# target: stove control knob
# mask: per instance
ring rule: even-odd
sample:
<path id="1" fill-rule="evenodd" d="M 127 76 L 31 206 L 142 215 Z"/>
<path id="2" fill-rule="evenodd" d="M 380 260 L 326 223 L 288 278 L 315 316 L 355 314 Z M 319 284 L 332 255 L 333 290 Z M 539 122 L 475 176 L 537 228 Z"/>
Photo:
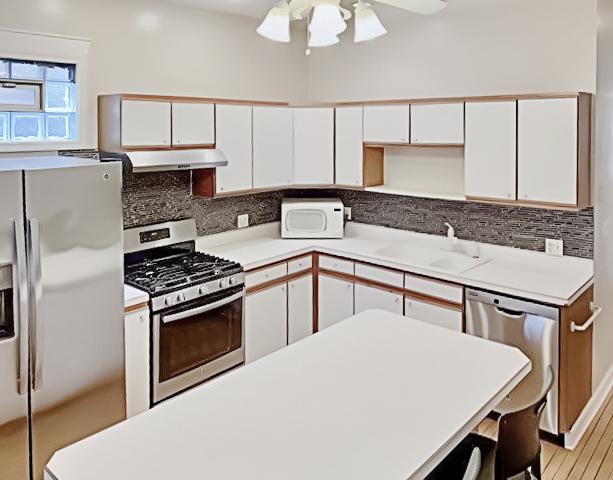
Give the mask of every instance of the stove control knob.
<path id="1" fill-rule="evenodd" d="M 204 295 L 206 292 L 206 286 L 202 285 L 204 286 L 200 286 L 198 291 L 200 295 Z"/>
<path id="2" fill-rule="evenodd" d="M 181 293 L 177 295 L 177 302 L 184 302 L 186 300 L 185 295 L 186 294 Z"/>
<path id="3" fill-rule="evenodd" d="M 229 280 L 229 284 L 232 286 L 237 284 L 238 281 L 237 280 L 235 277 L 231 277 Z"/>
<path id="4" fill-rule="evenodd" d="M 166 297 L 164 301 L 164 304 L 167 306 L 172 306 L 172 298 L 170 297 Z"/>
<path id="5" fill-rule="evenodd" d="M 225 279 L 221 279 L 220 281 L 219 279 L 219 288 L 225 288 L 226 286 L 226 281 Z"/>

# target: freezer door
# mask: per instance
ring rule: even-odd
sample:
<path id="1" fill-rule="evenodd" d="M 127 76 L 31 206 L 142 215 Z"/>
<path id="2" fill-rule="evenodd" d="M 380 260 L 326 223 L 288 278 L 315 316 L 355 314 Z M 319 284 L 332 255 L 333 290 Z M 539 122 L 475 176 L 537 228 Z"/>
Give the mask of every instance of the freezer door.
<path id="1" fill-rule="evenodd" d="M 6 307 L 0 308 L 0 315 L 4 316 L 0 323 L 10 324 L 10 328 L 3 328 L 3 333 L 0 337 L 0 479 L 29 480 L 28 413 L 28 345 L 27 323 L 27 296 L 25 246 L 25 237 L 23 218 L 22 171 L 0 171 L 0 265 L 9 264 L 11 289 L 6 289 L 8 282 L 3 282 L 0 299 L 11 304 L 11 308 Z"/>
<path id="2" fill-rule="evenodd" d="M 93 165 L 58 169 L 25 171 L 24 176 L 28 245 L 28 267 L 30 291 L 32 450 L 34 480 L 42 480 L 44 467 L 55 451 L 120 421 L 125 418 L 124 348 L 123 339 L 123 278 L 121 168 L 119 164 L 104 163 Z"/>
<path id="3" fill-rule="evenodd" d="M 555 381 L 549 394 L 547 404 L 541 420 L 541 429 L 558 435 L 558 385 L 559 353 L 558 340 L 559 328 L 557 318 L 549 318 L 541 314 L 527 313 L 539 310 L 534 308 L 521 309 L 522 305 L 513 300 L 514 304 L 506 304 L 502 300 L 498 305 L 471 300 L 466 302 L 466 331 L 470 334 L 519 348 L 532 361 L 532 370 L 496 409 L 500 413 L 515 411 L 535 401 L 542 389 L 548 366 L 551 365 L 554 370 Z"/>

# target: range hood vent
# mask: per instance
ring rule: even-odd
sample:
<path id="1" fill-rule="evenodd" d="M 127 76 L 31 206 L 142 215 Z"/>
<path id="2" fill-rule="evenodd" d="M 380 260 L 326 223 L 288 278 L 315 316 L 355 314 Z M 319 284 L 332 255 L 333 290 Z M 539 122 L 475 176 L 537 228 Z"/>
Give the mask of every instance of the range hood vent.
<path id="1" fill-rule="evenodd" d="M 124 163 L 124 167 L 128 172 L 138 173 L 168 171 L 206 169 L 228 166 L 228 160 L 224 153 L 218 149 L 195 149 L 193 150 L 171 150 L 149 151 L 139 151 L 124 153 L 118 153 L 100 152 L 100 157 L 101 161 L 115 161 L 120 160 Z"/>

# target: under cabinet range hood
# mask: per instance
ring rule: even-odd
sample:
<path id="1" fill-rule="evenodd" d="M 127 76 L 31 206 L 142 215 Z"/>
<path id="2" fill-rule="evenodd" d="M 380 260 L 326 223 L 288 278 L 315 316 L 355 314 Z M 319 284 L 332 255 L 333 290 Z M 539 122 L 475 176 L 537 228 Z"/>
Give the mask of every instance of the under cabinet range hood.
<path id="1" fill-rule="evenodd" d="M 135 173 L 156 172 L 165 171 L 207 169 L 228 166 L 228 160 L 224 153 L 218 149 L 199 149 L 187 150 L 181 150 L 138 151 L 122 153 L 115 153 L 101 152 L 100 157 L 101 161 L 112 161 L 121 160 L 128 171 Z"/>

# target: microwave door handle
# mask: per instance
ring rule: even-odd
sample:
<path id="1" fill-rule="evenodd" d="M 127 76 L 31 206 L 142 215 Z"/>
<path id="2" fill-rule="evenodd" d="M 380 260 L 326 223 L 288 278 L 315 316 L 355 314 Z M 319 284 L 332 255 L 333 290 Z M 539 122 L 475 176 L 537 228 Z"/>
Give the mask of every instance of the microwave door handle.
<path id="1" fill-rule="evenodd" d="M 197 308 L 184 311 L 179 313 L 168 315 L 163 315 L 161 319 L 164 324 L 169 323 L 177 321 L 210 311 L 233 302 L 239 299 L 244 296 L 244 290 L 229 297 L 210 304 L 205 305 Z"/>

